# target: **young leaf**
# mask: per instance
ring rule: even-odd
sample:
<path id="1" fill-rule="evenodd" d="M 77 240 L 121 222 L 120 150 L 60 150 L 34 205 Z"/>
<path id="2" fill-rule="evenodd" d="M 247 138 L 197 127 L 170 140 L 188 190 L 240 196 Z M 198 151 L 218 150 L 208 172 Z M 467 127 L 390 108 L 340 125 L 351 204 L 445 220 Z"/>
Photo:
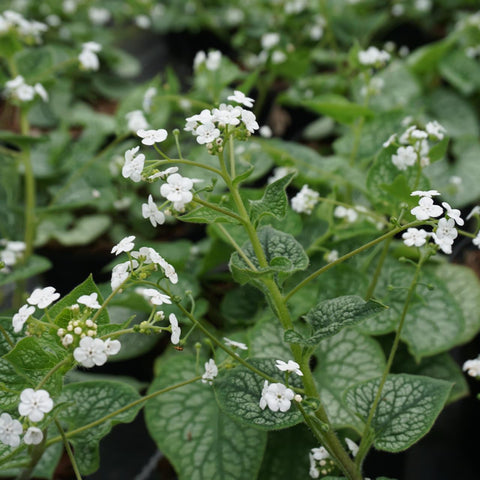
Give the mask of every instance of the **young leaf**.
<path id="1" fill-rule="evenodd" d="M 108 381 L 92 381 L 68 384 L 64 387 L 59 402 L 66 402 L 67 404 L 64 409 L 60 411 L 58 417 L 61 422 L 67 426 L 67 431 L 71 431 L 96 421 L 129 404 L 140 398 L 138 392 L 131 386 L 120 382 Z M 126 410 L 93 427 L 72 436 L 70 440 L 74 448 L 76 461 L 82 474 L 89 474 L 95 471 L 99 465 L 99 443 L 102 438 L 107 435 L 115 424 L 132 422 L 142 405 L 140 404 Z"/>
<path id="2" fill-rule="evenodd" d="M 180 480 L 250 480 L 257 477 L 266 442 L 266 433 L 234 422 L 219 409 L 211 386 L 199 381 L 158 396 L 147 403 L 145 413 L 148 430 L 160 449 L 168 458 L 174 467 Z M 185 355 L 179 356 L 175 355 L 159 363 L 158 374 L 151 386 L 149 393 L 195 377 L 195 357 Z"/>
<path id="3" fill-rule="evenodd" d="M 265 380 L 255 373 L 243 366 L 230 370 L 224 370 L 217 378 L 214 384 L 217 399 L 222 409 L 234 419 L 244 424 L 257 427 L 263 430 L 276 430 L 292 426 L 301 422 L 302 418 L 300 412 L 295 408 L 293 400 L 290 410 L 283 412 L 273 412 L 268 407 L 262 410 L 259 404 Z M 248 361 L 259 370 L 277 379 L 281 383 L 285 383 L 285 377 L 276 367 L 273 359 L 252 359 Z M 301 383 L 295 375 L 289 379 L 294 385 L 300 387 Z"/>
<path id="4" fill-rule="evenodd" d="M 388 307 L 374 300 L 364 301 L 360 296 L 349 295 L 326 300 L 320 303 L 308 312 L 305 318 L 312 328 L 312 335 L 302 341 L 294 335 L 287 332 L 284 339 L 288 342 L 293 342 L 311 346 L 316 345 L 325 337 L 333 336 L 345 327 L 353 325 L 373 316 Z"/>
<path id="5" fill-rule="evenodd" d="M 253 223 L 257 224 L 262 217 L 266 215 L 271 215 L 278 219 L 282 219 L 286 213 L 288 205 L 288 199 L 285 190 L 295 175 L 294 173 L 290 173 L 267 186 L 263 196 L 260 200 L 256 200 L 250 201 L 250 216 Z"/>
<path id="6" fill-rule="evenodd" d="M 232 254 L 229 265 L 235 280 L 242 284 L 266 274 L 278 272 L 284 273 L 288 275 L 296 271 L 306 269 L 308 265 L 308 257 L 300 244 L 289 234 L 276 230 L 269 226 L 263 226 L 258 231 L 258 237 L 268 263 L 268 267 L 261 268 L 252 245 L 249 241 L 244 244 L 242 248 L 248 258 L 257 269 L 253 271 L 236 251 Z"/>
<path id="7" fill-rule="evenodd" d="M 383 388 L 381 399 L 374 414 L 371 426 L 374 434 L 374 445 L 377 449 L 392 452 L 398 452 L 406 449 L 423 437 L 431 428 L 435 420 L 442 409 L 448 397 L 452 384 L 444 381 L 421 376 L 401 374 L 397 375 L 389 375 Z M 345 400 L 348 406 L 353 410 L 365 421 L 372 405 L 381 379 L 374 379 L 357 385 L 346 391 Z"/>

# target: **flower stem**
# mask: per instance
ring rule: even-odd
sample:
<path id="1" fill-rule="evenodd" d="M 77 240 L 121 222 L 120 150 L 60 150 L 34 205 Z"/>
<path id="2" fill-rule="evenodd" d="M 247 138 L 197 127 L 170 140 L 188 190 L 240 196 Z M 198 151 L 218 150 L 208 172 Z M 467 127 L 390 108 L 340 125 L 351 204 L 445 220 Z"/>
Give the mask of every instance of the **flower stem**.
<path id="1" fill-rule="evenodd" d="M 82 478 L 72 450 L 69 443 L 65 433 L 60 423 L 56 418 L 55 421 L 56 426 L 60 433 L 61 438 L 63 442 L 69 458 L 73 469 L 75 474 L 76 480 L 82 480 Z"/>
<path id="2" fill-rule="evenodd" d="M 384 262 L 387 256 L 390 245 L 394 237 L 389 237 L 385 242 L 385 244 L 379 259 L 373 276 L 369 285 L 366 293 L 364 297 L 365 301 L 369 300 L 373 295 L 384 264 Z"/>

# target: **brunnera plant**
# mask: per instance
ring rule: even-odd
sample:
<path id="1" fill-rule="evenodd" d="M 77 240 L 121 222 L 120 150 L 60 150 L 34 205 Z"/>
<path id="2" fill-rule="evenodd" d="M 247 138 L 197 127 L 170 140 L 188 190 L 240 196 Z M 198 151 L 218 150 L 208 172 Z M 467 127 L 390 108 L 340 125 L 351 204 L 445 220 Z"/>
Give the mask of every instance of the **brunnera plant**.
<path id="1" fill-rule="evenodd" d="M 465 224 L 458 209 L 436 199 L 441 193 L 431 188 L 422 167 L 443 157 L 446 142 L 445 129 L 436 121 L 392 133 L 368 171 L 371 197 L 358 204 L 340 200 L 334 194 L 323 197 L 305 184 L 289 201 L 287 190 L 297 173 L 291 165 L 278 170 L 263 189 L 254 189 L 243 186 L 255 171 L 255 154 L 250 165 L 238 159 L 238 146 L 251 143 L 267 148 L 269 141 L 250 138 L 260 128 L 251 109 L 255 100 L 236 90 L 224 103 L 187 118 L 185 128 L 209 154 L 200 160 L 183 154 L 179 131 L 138 129 L 140 144 L 126 151 L 122 176 L 135 182 L 145 182 L 151 192 L 142 207 L 142 216 L 156 228 L 174 219 L 207 225 L 211 244 L 203 248 L 207 257 L 222 243 L 228 245 L 228 269 L 236 286 L 221 305 L 221 314 L 236 320 L 217 329 L 208 322 L 209 313 L 199 291 L 189 285 L 188 269 L 203 261 L 199 251 L 195 262 L 178 271 L 159 249 L 137 244 L 134 234 L 121 239 L 110 252 L 121 260 L 113 266 L 110 286 L 99 286 L 90 277 L 61 299 L 54 287 L 36 288 L 14 316 L 1 318 L 1 367 L 0 464 L 5 475 L 51 477 L 64 445 L 78 479 L 98 469 L 98 443 L 116 423 L 131 421 L 144 406 L 148 430 L 183 479 L 225 478 L 234 479 L 269 478 L 280 471 L 299 476 L 364 479 L 363 462 L 372 448 L 389 452 L 404 451 L 428 432 L 446 403 L 466 394 L 461 373 L 447 353 L 449 349 L 472 338 L 480 327 L 471 299 L 478 296 L 479 286 L 467 269 L 446 263 L 438 252 L 449 254 L 459 234 L 478 242 L 478 228 L 472 233 L 459 229 Z M 123 339 L 132 334 L 138 337 L 168 333 L 173 346 L 156 362 L 155 377 L 146 394 L 140 395 L 133 386 L 117 381 L 66 381 L 73 369 L 100 366 L 121 353 Z M 141 320 L 111 321 L 116 303 L 146 312 Z M 161 147 L 173 134 L 177 156 L 168 155 Z M 183 169 L 206 172 L 199 178 L 182 175 Z M 390 333 L 383 349 L 376 337 Z M 408 350 L 397 356 L 403 342 Z M 3 249 L 15 253 L 16 244 Z"/>

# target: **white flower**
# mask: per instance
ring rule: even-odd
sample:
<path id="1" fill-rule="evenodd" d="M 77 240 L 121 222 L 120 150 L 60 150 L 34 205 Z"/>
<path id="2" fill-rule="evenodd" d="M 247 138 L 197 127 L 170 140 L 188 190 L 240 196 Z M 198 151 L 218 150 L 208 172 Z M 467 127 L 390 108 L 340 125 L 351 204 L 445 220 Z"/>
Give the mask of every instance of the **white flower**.
<path id="1" fill-rule="evenodd" d="M 121 344 L 120 341 L 116 340 L 112 340 L 109 338 L 104 341 L 104 349 L 107 356 L 115 355 L 119 352 L 121 348 Z"/>
<path id="2" fill-rule="evenodd" d="M 142 143 L 145 145 L 152 145 L 162 142 L 167 138 L 168 134 L 165 129 L 151 130 L 147 130 L 141 129 L 136 132 L 138 136 L 142 138 Z"/>
<path id="3" fill-rule="evenodd" d="M 165 178 L 165 177 L 174 173 L 177 173 L 179 169 L 178 167 L 170 167 L 162 171 L 159 171 L 146 178 L 149 180 L 154 180 L 157 178 Z"/>
<path id="4" fill-rule="evenodd" d="M 358 214 L 356 210 L 352 208 L 347 208 L 343 206 L 340 205 L 335 208 L 334 212 L 334 216 L 338 218 L 346 218 L 349 223 L 353 223 L 358 217 Z"/>
<path id="5" fill-rule="evenodd" d="M 123 238 L 119 243 L 112 248 L 111 253 L 116 253 L 114 254 L 118 255 L 123 252 L 127 252 L 131 251 L 134 247 L 134 243 L 133 241 L 136 237 L 132 235 L 133 236 L 128 236 Z"/>
<path id="6" fill-rule="evenodd" d="M 34 88 L 35 93 L 36 93 L 41 97 L 44 102 L 47 102 L 49 98 L 48 94 L 44 87 L 40 83 L 36 83 L 33 88 Z"/>
<path id="7" fill-rule="evenodd" d="M 428 191 L 413 191 L 410 195 L 410 196 L 414 196 L 427 197 L 431 198 L 433 196 L 437 196 L 441 193 L 436 190 L 430 190 Z"/>
<path id="8" fill-rule="evenodd" d="M 42 289 L 41 288 L 35 289 L 27 300 L 28 303 L 32 305 L 37 305 L 41 309 L 48 307 L 52 303 L 60 297 L 60 293 L 56 292 L 54 287 L 49 286 Z"/>
<path id="9" fill-rule="evenodd" d="M 432 233 L 431 235 L 435 242 L 445 254 L 451 254 L 452 252 L 453 239 L 450 238 L 446 236 L 444 237 L 440 237 L 435 234 L 437 233 Z"/>
<path id="10" fill-rule="evenodd" d="M 466 219 L 468 220 L 474 216 L 480 214 L 480 206 L 476 205 L 478 206 L 473 207 L 473 208 L 467 216 Z"/>
<path id="11" fill-rule="evenodd" d="M 234 341 L 226 337 L 222 337 L 225 342 L 226 346 L 242 349 L 240 350 L 247 350 L 248 348 L 246 344 L 239 342 Z"/>
<path id="12" fill-rule="evenodd" d="M 467 371 L 468 375 L 469 375 L 473 377 L 480 377 L 480 357 L 477 358 L 472 360 L 467 360 L 463 365 L 463 371 Z"/>
<path id="13" fill-rule="evenodd" d="M 135 23 L 139 28 L 146 29 L 150 28 L 151 24 L 151 20 L 150 17 L 144 14 L 140 14 L 142 15 L 137 15 L 134 20 L 135 20 Z"/>
<path id="14" fill-rule="evenodd" d="M 347 445 L 347 446 L 352 454 L 353 458 L 354 457 L 357 455 L 359 448 L 359 446 L 349 438 L 347 437 L 345 437 L 345 441 Z"/>
<path id="15" fill-rule="evenodd" d="M 139 288 L 135 290 L 151 303 L 155 305 L 169 304 L 173 303 L 168 295 L 163 294 L 157 290 L 152 288 Z"/>
<path id="16" fill-rule="evenodd" d="M 98 294 L 94 292 L 89 295 L 83 295 L 77 299 L 77 302 L 86 306 L 92 309 L 97 309 L 101 308 L 101 306 L 98 302 L 97 300 Z"/>
<path id="17" fill-rule="evenodd" d="M 62 339 L 62 345 L 66 348 L 73 343 L 74 340 L 73 335 L 69 334 L 65 334 L 65 335 Z"/>
<path id="18" fill-rule="evenodd" d="M 421 197 L 419 201 L 419 205 L 411 210 L 411 214 L 415 216 L 417 219 L 422 221 L 431 218 L 439 217 L 443 213 L 443 209 L 439 206 L 434 204 L 432 198 L 428 197 Z"/>
<path id="19" fill-rule="evenodd" d="M 122 168 L 122 176 L 125 178 L 130 178 L 135 182 L 139 182 L 143 171 L 145 159 L 145 154 L 136 155 L 140 147 L 138 146 L 125 151 L 125 162 Z"/>
<path id="20" fill-rule="evenodd" d="M 325 259 L 328 263 L 331 263 L 339 259 L 339 253 L 336 249 L 332 250 L 326 254 Z"/>
<path id="21" fill-rule="evenodd" d="M 203 375 L 202 376 L 202 382 L 212 384 L 212 380 L 218 375 L 218 368 L 215 363 L 214 359 L 209 359 L 209 361 L 205 363 L 205 371 Z"/>
<path id="22" fill-rule="evenodd" d="M 449 218 L 454 220 L 454 221 L 457 225 L 462 226 L 464 225 L 464 220 L 460 217 L 461 213 L 460 210 L 456 209 L 452 209 L 450 205 L 446 202 L 442 202 L 442 206 L 444 207 Z"/>
<path id="23" fill-rule="evenodd" d="M 273 64 L 278 64 L 282 63 L 287 59 L 287 55 L 283 51 L 279 50 L 275 50 L 272 54 L 271 58 Z"/>
<path id="24" fill-rule="evenodd" d="M 256 118 L 253 112 L 246 110 L 242 110 L 242 114 L 241 115 L 242 121 L 247 129 L 250 133 L 254 133 L 254 131 L 259 129 L 259 126 L 256 120 Z"/>
<path id="25" fill-rule="evenodd" d="M 235 126 L 239 124 L 240 120 L 239 118 L 242 112 L 242 108 L 238 106 L 234 107 L 232 105 L 220 104 L 218 109 L 216 108 L 212 109 L 213 116 L 213 120 L 218 122 L 220 126 L 221 125 L 230 125 Z"/>
<path id="26" fill-rule="evenodd" d="M 193 66 L 194 70 L 195 70 L 206 61 L 206 55 L 204 51 L 198 51 L 195 56 L 194 59 Z"/>
<path id="27" fill-rule="evenodd" d="M 402 237 L 404 240 L 405 245 L 410 246 L 414 246 L 419 247 L 425 244 L 429 233 L 422 229 L 412 228 L 408 228 L 408 230 L 403 233 Z"/>
<path id="28" fill-rule="evenodd" d="M 274 32 L 264 33 L 261 39 L 261 42 L 262 48 L 268 50 L 272 48 L 279 43 L 280 39 L 280 35 Z"/>
<path id="29" fill-rule="evenodd" d="M 275 412 L 279 411 L 284 412 L 288 411 L 291 406 L 291 401 L 295 395 L 293 391 L 280 383 L 275 383 L 269 384 L 265 381 L 260 400 L 260 408 L 264 409 L 268 406 L 269 409 Z"/>
<path id="30" fill-rule="evenodd" d="M 210 51 L 207 55 L 205 62 L 205 64 L 206 68 L 210 71 L 214 71 L 218 70 L 221 64 L 222 55 L 220 51 L 216 50 L 212 51 Z"/>
<path id="31" fill-rule="evenodd" d="M 163 224 L 165 221 L 165 216 L 163 212 L 159 210 L 153 199 L 151 193 L 148 198 L 148 203 L 142 204 L 142 215 L 144 219 L 149 219 L 153 227 Z"/>
<path id="32" fill-rule="evenodd" d="M 249 108 L 252 108 L 254 103 L 254 99 L 246 96 L 243 92 L 236 90 L 235 90 L 233 95 L 228 96 L 227 99 L 241 104 Z"/>
<path id="33" fill-rule="evenodd" d="M 34 87 L 26 84 L 23 77 L 19 75 L 13 79 L 6 82 L 5 86 L 6 92 L 21 101 L 26 102 L 31 101 L 34 97 L 36 92 Z"/>
<path id="34" fill-rule="evenodd" d="M 386 148 L 393 144 L 395 142 L 397 135 L 398 134 L 392 134 L 383 144 L 383 148 Z"/>
<path id="35" fill-rule="evenodd" d="M 53 408 L 54 404 L 48 392 L 42 389 L 36 391 L 31 388 L 27 388 L 21 392 L 20 398 L 20 402 L 18 406 L 18 411 L 21 416 L 27 416 L 33 422 L 37 422 L 43 420 L 44 414 L 50 412 Z"/>
<path id="36" fill-rule="evenodd" d="M 172 284 L 176 284 L 178 281 L 178 276 L 173 266 L 164 260 L 162 258 L 162 262 L 160 264 L 163 270 L 165 275 L 169 280 Z"/>
<path id="37" fill-rule="evenodd" d="M 179 343 L 181 334 L 181 329 L 178 324 L 178 321 L 174 313 L 169 314 L 169 320 L 171 327 L 171 340 L 172 344 L 176 345 Z"/>
<path id="38" fill-rule="evenodd" d="M 20 435 L 22 434 L 23 430 L 21 423 L 17 420 L 12 418 L 8 413 L 2 413 L 0 416 L 0 441 L 5 444 L 12 447 L 17 447 L 20 443 Z"/>
<path id="39" fill-rule="evenodd" d="M 312 448 L 310 452 L 312 456 L 313 459 L 319 461 L 324 460 L 330 457 L 330 455 L 327 450 L 323 447 L 319 447 L 317 448 Z"/>
<path id="40" fill-rule="evenodd" d="M 300 376 L 304 376 L 300 369 L 300 365 L 296 362 L 292 360 L 285 362 L 281 360 L 276 360 L 276 367 L 281 371 L 283 371 L 291 373 L 295 373 Z"/>
<path id="41" fill-rule="evenodd" d="M 291 167 L 275 167 L 273 171 L 272 175 L 268 178 L 267 183 L 270 184 L 276 181 L 290 173 L 296 172 L 295 171 L 295 169 Z"/>
<path id="42" fill-rule="evenodd" d="M 96 71 L 99 69 L 100 65 L 99 59 L 96 53 L 100 51 L 101 47 L 98 43 L 94 42 L 87 42 L 82 45 L 82 50 L 78 58 L 81 68 L 88 71 Z"/>
<path id="43" fill-rule="evenodd" d="M 157 93 L 157 88 L 153 87 L 149 87 L 146 91 L 143 98 L 142 105 L 143 110 L 148 113 L 151 109 L 152 103 L 154 97 Z M 148 127 L 139 127 L 139 129 L 143 128 L 144 129 Z"/>
<path id="44" fill-rule="evenodd" d="M 196 139 L 199 144 L 207 144 L 211 143 L 220 136 L 220 130 L 215 127 L 214 123 L 208 122 L 201 125 L 196 128 L 194 133 L 197 137 Z"/>
<path id="45" fill-rule="evenodd" d="M 314 207 L 318 202 L 319 193 L 309 188 L 308 185 L 303 185 L 302 188 L 291 200 L 292 209 L 298 213 L 302 213 L 311 214 Z"/>
<path id="46" fill-rule="evenodd" d="M 138 252 L 134 251 L 131 252 L 132 257 L 138 259 L 142 258 L 144 264 L 150 264 L 152 263 L 160 265 L 166 261 L 151 247 L 141 247 Z"/>
<path id="47" fill-rule="evenodd" d="M 24 324 L 28 319 L 35 311 L 35 307 L 27 305 L 23 305 L 16 314 L 12 317 L 12 325 L 15 333 L 19 333 L 22 329 Z"/>
<path id="48" fill-rule="evenodd" d="M 140 110 L 136 110 L 126 113 L 125 117 L 127 121 L 127 126 L 128 130 L 134 133 L 140 130 L 144 130 L 148 128 L 149 124 L 145 118 L 144 113 Z"/>
<path id="49" fill-rule="evenodd" d="M 88 41 L 90 42 L 83 43 L 82 46 L 83 49 L 98 53 L 99 52 L 102 50 L 102 46 L 98 43 L 93 41 Z"/>
<path id="50" fill-rule="evenodd" d="M 400 170 L 406 170 L 408 166 L 414 165 L 417 159 L 417 154 L 412 146 L 405 147 L 399 147 L 396 154 L 392 155 L 392 163 Z"/>
<path id="51" fill-rule="evenodd" d="M 449 238 L 453 241 L 458 236 L 458 232 L 455 228 L 455 223 L 452 218 L 448 219 L 444 218 L 440 218 L 437 228 L 435 232 L 437 237 L 444 238 Z"/>
<path id="52" fill-rule="evenodd" d="M 439 140 L 441 140 L 445 137 L 446 130 L 443 126 L 436 121 L 431 121 L 433 122 L 428 122 L 426 125 L 426 130 L 429 135 Z"/>
<path id="53" fill-rule="evenodd" d="M 106 363 L 107 359 L 107 355 L 105 351 L 105 343 L 100 339 L 87 336 L 80 340 L 79 347 L 75 348 L 73 356 L 74 355 L 75 360 L 83 366 L 89 368 L 95 366 L 100 366 Z"/>
<path id="54" fill-rule="evenodd" d="M 267 125 L 262 125 L 264 126 L 260 127 L 259 132 L 260 136 L 264 138 L 271 138 L 273 134 L 272 129 Z"/>
<path id="55" fill-rule="evenodd" d="M 161 195 L 171 202 L 183 204 L 189 203 L 193 199 L 193 195 L 191 191 L 190 191 L 193 187 L 193 182 L 190 178 L 184 177 L 177 173 L 174 173 L 167 178 L 167 182 L 161 186 L 160 191 Z"/>
<path id="56" fill-rule="evenodd" d="M 381 66 L 387 63 L 390 59 L 390 54 L 384 50 L 380 50 L 374 46 L 370 46 L 367 50 L 358 52 L 358 58 L 361 64 L 371 66 Z"/>
<path id="57" fill-rule="evenodd" d="M 472 240 L 472 243 L 480 249 L 480 232 L 479 232 L 476 237 Z"/>
<path id="58" fill-rule="evenodd" d="M 112 270 L 111 285 L 112 290 L 117 289 L 129 276 L 129 271 L 131 268 L 131 261 L 127 261 L 122 263 L 115 265 Z M 133 261 L 133 266 L 135 269 L 138 265 L 138 262 Z"/>
<path id="59" fill-rule="evenodd" d="M 25 444 L 30 445 L 37 445 L 41 443 L 43 439 L 43 434 L 42 430 L 36 427 L 29 427 L 26 432 L 23 439 Z"/>
<path id="60" fill-rule="evenodd" d="M 103 25 L 107 23 L 111 19 L 111 15 L 110 11 L 104 8 L 94 7 L 90 7 L 88 11 L 88 15 L 91 22 L 96 25 Z"/>

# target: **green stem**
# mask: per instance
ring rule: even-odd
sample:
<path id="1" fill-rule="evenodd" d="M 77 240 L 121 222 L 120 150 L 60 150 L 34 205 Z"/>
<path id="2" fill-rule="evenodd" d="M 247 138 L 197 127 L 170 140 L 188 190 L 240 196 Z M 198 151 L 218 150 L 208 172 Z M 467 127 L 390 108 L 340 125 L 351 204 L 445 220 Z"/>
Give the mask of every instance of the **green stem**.
<path id="1" fill-rule="evenodd" d="M 285 296 L 285 300 L 290 299 L 293 295 L 310 282 L 326 271 L 332 268 L 350 258 L 382 242 L 382 241 L 394 236 L 399 233 L 409 228 L 424 224 L 426 222 L 418 221 L 414 221 L 394 229 L 358 248 L 346 254 L 334 261 L 322 267 L 311 274 L 302 281 Z"/>
<path id="2" fill-rule="evenodd" d="M 65 438 L 70 438 L 89 429 L 99 425 L 119 414 L 124 412 L 140 404 L 156 397 L 162 394 L 184 386 L 197 381 L 203 377 L 197 376 L 191 379 L 157 391 L 142 397 L 104 416 L 97 420 L 78 428 L 69 431 L 65 433 Z M 47 441 L 46 446 L 47 447 L 62 440 L 62 436 L 57 436 Z"/>
<path id="3" fill-rule="evenodd" d="M 184 159 L 170 159 L 166 160 L 161 160 L 155 163 L 155 165 L 163 165 L 171 163 L 174 163 L 183 164 L 205 169 L 210 171 L 218 175 L 223 179 L 225 180 L 225 177 L 223 172 L 216 168 L 190 160 Z"/>
<path id="4" fill-rule="evenodd" d="M 238 244 L 221 223 L 217 223 L 217 227 L 227 238 L 238 253 L 249 267 L 252 271 L 257 271 L 257 269 Z"/>
<path id="5" fill-rule="evenodd" d="M 370 283 L 364 298 L 367 301 L 372 297 L 374 292 L 384 264 L 384 262 L 387 256 L 390 245 L 394 237 L 389 237 L 386 241 L 379 259 L 373 276 Z"/>
<path id="6" fill-rule="evenodd" d="M 60 433 L 61 438 L 63 442 L 69 458 L 77 480 L 82 480 L 82 478 L 72 450 L 69 443 L 65 433 L 58 420 L 56 418 L 55 421 L 56 426 Z"/>
<path id="7" fill-rule="evenodd" d="M 420 258 L 416 268 L 415 273 L 408 291 L 407 295 L 395 336 L 386 366 L 384 371 L 375 397 L 371 407 L 369 413 L 364 429 L 358 452 L 356 456 L 356 463 L 359 469 L 361 469 L 362 462 L 369 450 L 372 442 L 372 434 L 370 430 L 374 415 L 380 401 L 383 389 L 395 357 L 400 341 L 402 331 L 411 300 L 415 292 L 422 265 L 427 260 L 428 255 Z"/>
<path id="8" fill-rule="evenodd" d="M 233 212 L 230 211 L 209 202 L 201 199 L 198 197 L 194 197 L 193 201 L 199 204 L 216 211 L 230 217 L 235 219 L 237 222 L 242 223 L 244 222 L 242 218 Z"/>
<path id="9" fill-rule="evenodd" d="M 64 359 L 52 368 L 39 383 L 34 390 L 38 390 L 42 388 L 46 383 L 51 376 L 63 366 L 71 361 L 71 359 L 69 355 L 68 357 Z"/>
<path id="10" fill-rule="evenodd" d="M 236 175 L 235 162 L 234 148 L 233 135 L 230 135 L 228 140 L 229 142 L 229 147 L 230 167 L 230 175 L 232 179 L 235 179 Z"/>
<path id="11" fill-rule="evenodd" d="M 15 344 L 7 332 L 1 324 L 0 326 L 0 332 L 4 337 L 6 341 L 12 349 L 13 347 L 14 349 Z"/>

